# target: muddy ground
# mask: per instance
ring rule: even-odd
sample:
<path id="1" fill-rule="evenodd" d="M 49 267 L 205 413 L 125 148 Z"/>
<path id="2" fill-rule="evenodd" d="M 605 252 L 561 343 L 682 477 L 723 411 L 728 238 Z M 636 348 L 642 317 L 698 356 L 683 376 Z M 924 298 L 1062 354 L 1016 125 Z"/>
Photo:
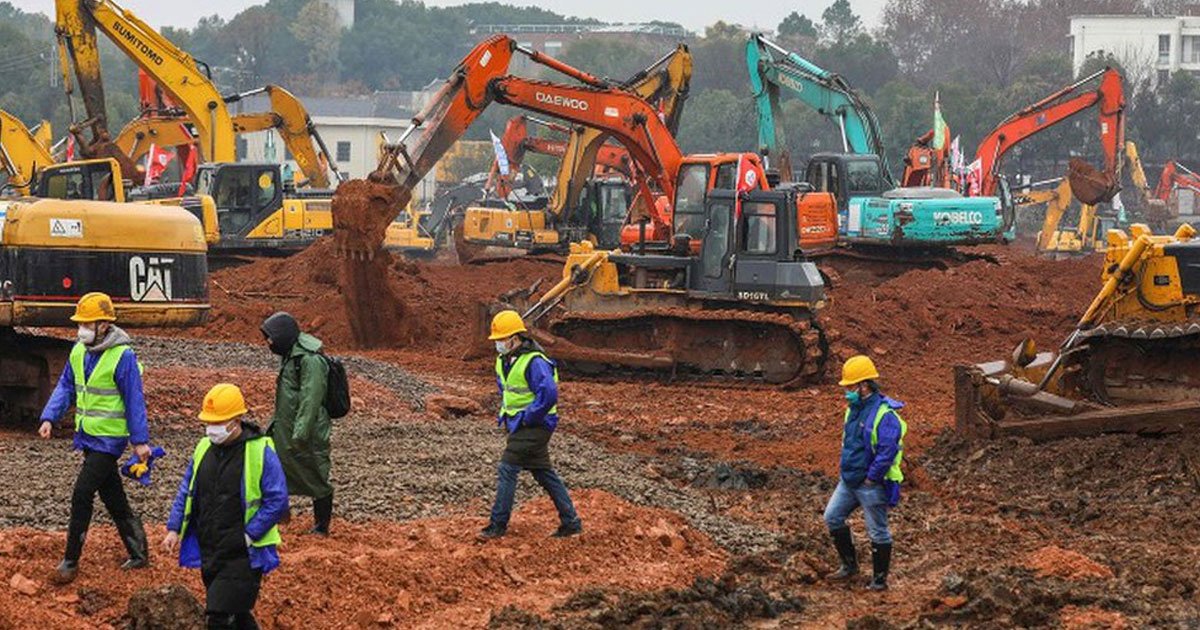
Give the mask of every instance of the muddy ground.
<path id="1" fill-rule="evenodd" d="M 487 358 L 464 360 L 477 305 L 507 288 L 558 278 L 559 266 L 526 260 L 467 267 L 393 261 L 390 280 L 404 290 L 412 338 L 401 347 L 358 351 L 352 330 L 339 317 L 339 287 L 316 253 L 292 261 L 268 260 L 214 274 L 214 323 L 205 329 L 140 338 L 155 440 L 169 450 L 150 489 L 127 487 L 157 543 L 169 501 L 198 430 L 191 420 L 207 387 L 224 379 L 244 384 L 253 419 L 268 420 L 276 365 L 257 335 L 258 320 L 275 309 L 289 309 L 350 362 L 357 411 L 335 426 L 333 458 L 338 517 L 331 540 L 309 536 L 308 501 L 296 499 L 297 518 L 284 528 L 283 567 L 267 579 L 258 611 L 264 627 L 837 627 L 1199 627 L 1198 571 L 1200 548 L 1189 543 L 1200 486 L 1200 447 L 1194 435 L 1164 437 L 1112 436 L 1037 444 L 1020 441 L 966 442 L 947 431 L 953 414 L 952 364 L 999 357 L 1026 335 L 1053 348 L 1096 291 L 1100 260 L 1048 262 L 1011 249 L 999 251 L 1000 265 L 978 260 L 946 270 L 914 271 L 893 279 L 836 278 L 832 304 L 822 315 L 833 340 L 834 364 L 858 351 L 876 356 L 889 394 L 908 402 L 908 488 L 892 519 L 896 550 L 890 591 L 880 595 L 822 580 L 835 564 L 819 514 L 836 481 L 840 389 L 830 383 L 788 392 L 638 381 L 564 382 L 554 457 L 573 492 L 586 530 L 577 540 L 553 541 L 554 509 L 526 477 L 509 537 L 484 545 L 472 537 L 485 522 L 502 438 L 490 419 L 497 400 Z M 171 617 L 185 628 L 197 610 L 187 594 L 202 595 L 198 575 L 178 568 L 155 548 L 153 568 L 127 576 L 116 573 L 123 550 L 103 515 L 89 539 L 81 579 L 68 588 L 52 587 L 45 578 L 59 556 L 76 460 L 65 432 L 48 443 L 33 439 L 31 427 L 0 432 L 0 627 L 114 628 Z M 862 560 L 869 555 L 858 518 L 853 521 Z"/>

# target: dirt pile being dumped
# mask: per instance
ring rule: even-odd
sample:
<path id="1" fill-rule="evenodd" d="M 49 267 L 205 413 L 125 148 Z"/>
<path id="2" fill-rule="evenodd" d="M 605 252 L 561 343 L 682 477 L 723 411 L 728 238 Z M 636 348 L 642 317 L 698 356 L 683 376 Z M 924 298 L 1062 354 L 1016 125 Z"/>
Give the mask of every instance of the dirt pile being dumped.
<path id="1" fill-rule="evenodd" d="M 333 223 L 337 252 L 354 253 L 370 258 L 382 248 L 387 227 L 411 198 L 411 192 L 398 187 L 394 180 L 378 182 L 362 179 L 356 179 L 341 183 L 332 200 Z"/>

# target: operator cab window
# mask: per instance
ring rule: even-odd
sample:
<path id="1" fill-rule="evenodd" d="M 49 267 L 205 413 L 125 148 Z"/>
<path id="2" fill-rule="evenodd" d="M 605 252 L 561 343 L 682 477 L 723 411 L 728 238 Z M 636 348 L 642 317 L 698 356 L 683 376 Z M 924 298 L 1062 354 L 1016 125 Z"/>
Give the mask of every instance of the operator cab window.
<path id="1" fill-rule="evenodd" d="M 601 206 L 602 218 L 605 220 L 621 220 L 627 215 L 630 202 L 627 189 L 624 185 L 619 185 L 615 186 L 601 186 L 603 200 Z"/>
<path id="2" fill-rule="evenodd" d="M 91 192 L 94 199 L 101 201 L 113 201 L 113 195 L 112 178 L 110 172 L 98 169 L 90 173 Z"/>
<path id="3" fill-rule="evenodd" d="M 846 163 L 847 169 L 846 175 L 850 196 L 868 195 L 877 193 L 883 188 L 880 176 L 879 164 L 872 160 L 851 160 Z"/>
<path id="4" fill-rule="evenodd" d="M 701 239 L 705 228 L 705 199 L 707 194 L 708 174 L 708 164 L 692 164 L 684 167 L 680 172 L 676 194 L 676 204 L 674 212 L 675 234 L 686 234 L 695 239 Z"/>
<path id="5" fill-rule="evenodd" d="M 747 254 L 756 255 L 774 255 L 777 251 L 777 241 L 776 237 L 777 221 L 776 205 L 772 203 L 756 202 L 744 202 L 742 206 L 742 240 L 739 249 Z"/>
<path id="6" fill-rule="evenodd" d="M 737 178 L 737 162 L 720 165 L 717 169 L 713 186 L 714 189 L 729 190 L 735 190 L 737 187 L 736 176 Z"/>
<path id="7" fill-rule="evenodd" d="M 77 169 L 71 172 L 59 172 L 47 177 L 45 183 L 45 196 L 57 199 L 84 199 L 86 194 L 83 173 Z"/>

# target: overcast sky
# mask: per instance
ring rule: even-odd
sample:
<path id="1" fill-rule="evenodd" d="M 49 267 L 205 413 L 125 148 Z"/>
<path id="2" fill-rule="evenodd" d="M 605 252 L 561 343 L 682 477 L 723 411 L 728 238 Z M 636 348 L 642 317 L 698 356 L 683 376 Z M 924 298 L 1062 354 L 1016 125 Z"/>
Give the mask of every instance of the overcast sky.
<path id="1" fill-rule="evenodd" d="M 610 22 L 638 22 L 658 19 L 677 22 L 700 33 L 705 26 L 718 20 L 773 29 L 792 10 L 800 11 L 818 22 L 821 12 L 834 0 L 772 0 L 753 2 L 722 0 L 603 0 L 513 0 L 508 4 L 541 6 L 559 13 L 581 17 L 591 17 Z M 201 2 L 183 2 L 176 0 L 122 0 L 118 3 L 131 10 L 154 26 L 193 26 L 200 17 L 215 13 L 229 19 L 248 6 L 263 4 L 263 0 L 208 0 Z M 876 26 L 885 0 L 851 0 L 851 4 L 868 26 Z M 53 17 L 53 0 L 7 0 L 23 10 L 41 12 Z M 426 0 L 427 5 L 448 6 L 465 3 L 457 0 Z"/>

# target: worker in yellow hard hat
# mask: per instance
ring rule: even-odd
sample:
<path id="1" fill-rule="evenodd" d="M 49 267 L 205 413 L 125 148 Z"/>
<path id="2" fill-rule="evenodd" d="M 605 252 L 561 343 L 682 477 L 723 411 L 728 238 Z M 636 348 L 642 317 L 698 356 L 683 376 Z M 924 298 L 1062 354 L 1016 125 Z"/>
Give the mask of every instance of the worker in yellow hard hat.
<path id="1" fill-rule="evenodd" d="M 543 350 L 529 335 L 521 316 L 516 311 L 506 310 L 496 314 L 492 321 L 489 339 L 494 341 L 498 355 L 495 365 L 496 378 L 501 398 L 498 425 L 508 433 L 506 447 L 498 467 L 496 496 L 488 524 L 480 533 L 481 538 L 490 539 L 505 535 L 513 507 L 518 475 L 523 470 L 528 470 L 551 498 L 558 512 L 560 526 L 552 535 L 556 537 L 569 537 L 581 533 L 582 526 L 565 485 L 550 463 L 549 442 L 558 424 L 558 376 L 556 367 Z"/>
<path id="2" fill-rule="evenodd" d="M 77 340 L 54 390 L 42 412 L 39 434 L 43 439 L 50 439 L 53 426 L 74 405 L 74 448 L 83 452 L 83 462 L 74 485 L 64 557 L 50 578 L 54 583 L 67 584 L 75 579 L 86 536 L 92 519 L 94 498 L 99 494 L 115 525 L 128 553 L 128 559 L 121 565 L 124 570 L 148 567 L 149 561 L 145 532 L 141 520 L 131 508 L 120 479 L 118 461 L 130 443 L 143 464 L 150 459 L 149 434 L 140 363 L 131 347 L 129 334 L 116 325 L 117 316 L 112 299 L 104 293 L 92 292 L 81 296 L 70 319 L 77 324 Z"/>
<path id="3" fill-rule="evenodd" d="M 179 547 L 179 565 L 188 568 L 199 568 L 206 591 L 206 612 L 209 628 L 258 628 L 253 615 L 263 576 L 280 565 L 276 547 L 281 541 L 278 524 L 288 508 L 288 496 L 286 477 L 272 441 L 256 424 L 243 420 L 248 411 L 242 392 L 233 384 L 223 383 L 215 386 L 206 395 L 198 417 L 205 427 L 205 436 L 199 441 L 186 468 L 172 507 L 163 546 L 169 554 Z"/>
<path id="4" fill-rule="evenodd" d="M 829 579 L 846 581 L 858 573 L 857 554 L 846 519 L 858 507 L 862 507 L 872 551 L 873 577 L 867 588 L 877 591 L 886 590 L 893 542 L 888 526 L 888 511 L 899 502 L 904 437 L 908 428 L 898 412 L 905 404 L 883 395 L 878 382 L 880 375 L 873 361 L 865 355 L 855 355 L 845 362 L 839 384 L 843 389 L 847 405 L 844 413 L 839 482 L 825 509 L 824 517 L 840 559 L 840 567 Z"/>

